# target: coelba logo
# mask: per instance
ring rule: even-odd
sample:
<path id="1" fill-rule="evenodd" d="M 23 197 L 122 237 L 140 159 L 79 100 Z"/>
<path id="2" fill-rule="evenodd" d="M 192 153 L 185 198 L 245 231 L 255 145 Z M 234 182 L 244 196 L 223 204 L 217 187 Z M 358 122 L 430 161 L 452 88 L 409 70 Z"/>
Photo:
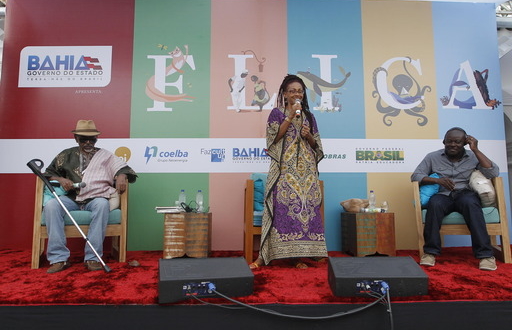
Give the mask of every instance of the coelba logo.
<path id="1" fill-rule="evenodd" d="M 145 153 L 144 155 L 146 159 L 146 165 L 151 158 L 155 158 L 159 162 L 186 162 L 188 157 L 188 152 L 179 149 L 175 150 L 168 151 L 170 150 L 159 151 L 158 147 L 154 146 L 150 147 L 146 147 Z"/>
<path id="2" fill-rule="evenodd" d="M 403 162 L 405 158 L 404 151 L 399 148 L 392 148 L 388 149 L 374 149 L 356 150 L 356 161 L 371 161 L 392 162 Z"/>
<path id="3" fill-rule="evenodd" d="M 211 157 L 211 162 L 224 162 L 225 158 L 225 150 L 224 148 L 208 149 L 201 148 L 201 154 L 208 155 L 212 156 Z"/>
<path id="4" fill-rule="evenodd" d="M 34 47 L 30 46 L 25 48 L 21 51 L 20 58 L 19 76 L 18 87 L 103 87 L 109 85 L 111 77 L 112 46 L 42 46 Z"/>

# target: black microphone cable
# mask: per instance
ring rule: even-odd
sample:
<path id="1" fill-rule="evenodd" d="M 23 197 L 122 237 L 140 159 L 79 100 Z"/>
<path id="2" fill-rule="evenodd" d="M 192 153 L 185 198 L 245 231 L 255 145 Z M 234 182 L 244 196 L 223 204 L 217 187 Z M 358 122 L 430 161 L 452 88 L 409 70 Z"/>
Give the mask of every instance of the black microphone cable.
<path id="1" fill-rule="evenodd" d="M 209 291 L 242 307 L 220 305 L 209 303 L 193 295 L 191 297 L 205 304 L 230 309 L 238 309 L 247 308 L 261 312 L 282 317 L 297 319 L 312 320 L 323 320 L 332 319 L 357 313 L 367 309 L 379 303 L 384 303 L 387 307 L 387 311 L 390 315 L 391 330 L 394 330 L 391 307 L 391 302 L 389 294 L 389 287 L 387 283 L 381 280 L 381 288 L 377 291 L 371 291 L 367 292 L 369 296 L 377 298 L 375 301 L 363 306 L 344 312 L 335 313 L 330 315 L 322 316 L 306 316 L 286 314 L 269 309 L 255 307 L 241 302 L 231 298 L 217 291 L 213 283 L 209 283 Z"/>

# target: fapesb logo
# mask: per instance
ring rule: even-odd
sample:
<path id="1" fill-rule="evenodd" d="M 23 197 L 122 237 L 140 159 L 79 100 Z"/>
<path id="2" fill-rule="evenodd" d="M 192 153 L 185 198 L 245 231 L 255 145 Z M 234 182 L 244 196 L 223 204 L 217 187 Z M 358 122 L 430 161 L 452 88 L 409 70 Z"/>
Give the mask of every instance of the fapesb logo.
<path id="1" fill-rule="evenodd" d="M 183 151 L 179 149 L 172 151 L 159 151 L 157 146 L 153 146 L 151 147 L 146 147 L 144 155 L 146 159 L 146 165 L 151 158 L 156 158 L 158 162 L 188 162 L 188 151 Z"/>
<path id="2" fill-rule="evenodd" d="M 402 162 L 405 160 L 405 156 L 404 151 L 398 148 L 392 148 L 388 149 L 371 149 L 357 150 L 355 151 L 356 157 L 356 162 L 370 162 L 374 161 L 385 162 Z"/>
<path id="3" fill-rule="evenodd" d="M 124 162 L 128 162 L 131 157 L 131 150 L 127 147 L 120 147 L 116 149 L 114 154 L 118 157 L 122 159 Z"/>
<path id="4" fill-rule="evenodd" d="M 112 46 L 40 46 L 34 47 L 30 46 L 23 48 L 20 55 L 19 79 L 17 87 L 105 87 L 110 83 L 111 77 Z"/>

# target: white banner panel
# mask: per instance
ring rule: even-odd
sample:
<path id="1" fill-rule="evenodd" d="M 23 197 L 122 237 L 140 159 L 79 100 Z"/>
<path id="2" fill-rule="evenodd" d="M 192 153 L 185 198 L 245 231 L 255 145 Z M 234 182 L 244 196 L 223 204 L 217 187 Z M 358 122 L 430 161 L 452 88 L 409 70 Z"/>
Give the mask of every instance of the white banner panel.
<path id="1" fill-rule="evenodd" d="M 240 173 L 267 172 L 270 162 L 265 150 L 265 138 L 234 139 L 192 138 L 190 139 L 99 139 L 97 146 L 111 151 L 126 160 L 133 169 L 139 173 Z M 391 172 L 412 172 L 427 152 L 443 148 L 441 140 L 329 139 L 323 139 L 325 158 L 319 163 L 319 172 L 324 173 L 368 173 Z M 0 166 L 0 173 L 31 173 L 25 163 L 35 158 L 41 159 L 46 167 L 59 152 L 77 144 L 73 139 L 0 139 L 0 151 L 2 155 Z M 505 141 L 497 140 L 479 141 L 479 148 L 500 167 L 501 172 L 507 171 L 507 160 L 505 150 Z"/>
<path id="2" fill-rule="evenodd" d="M 20 55 L 19 74 L 18 87 L 104 87 L 108 85 L 111 79 L 112 46 L 27 46 L 22 49 Z"/>

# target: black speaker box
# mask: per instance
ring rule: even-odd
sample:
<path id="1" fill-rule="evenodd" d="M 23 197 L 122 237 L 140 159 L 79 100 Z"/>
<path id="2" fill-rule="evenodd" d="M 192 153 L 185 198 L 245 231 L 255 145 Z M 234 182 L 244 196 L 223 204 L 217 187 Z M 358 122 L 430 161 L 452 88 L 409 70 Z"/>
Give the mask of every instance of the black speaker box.
<path id="1" fill-rule="evenodd" d="M 424 295 L 428 294 L 428 276 L 414 260 L 412 257 L 338 257 L 340 258 L 329 257 L 328 272 L 328 281 L 332 291 L 335 296 L 348 297 L 361 296 L 360 284 L 369 281 L 385 281 L 389 286 L 389 292 L 390 296 L 409 296 Z"/>
<path id="2" fill-rule="evenodd" d="M 188 299 L 193 295 L 197 297 L 220 297 L 216 294 L 212 293 L 209 289 L 210 284 L 214 285 L 216 291 L 226 296 L 231 297 L 247 296 L 253 293 L 254 275 L 247 264 L 245 258 L 186 258 L 164 259 L 159 259 L 159 281 L 158 285 L 159 293 L 159 303 L 169 303 L 178 301 Z"/>

